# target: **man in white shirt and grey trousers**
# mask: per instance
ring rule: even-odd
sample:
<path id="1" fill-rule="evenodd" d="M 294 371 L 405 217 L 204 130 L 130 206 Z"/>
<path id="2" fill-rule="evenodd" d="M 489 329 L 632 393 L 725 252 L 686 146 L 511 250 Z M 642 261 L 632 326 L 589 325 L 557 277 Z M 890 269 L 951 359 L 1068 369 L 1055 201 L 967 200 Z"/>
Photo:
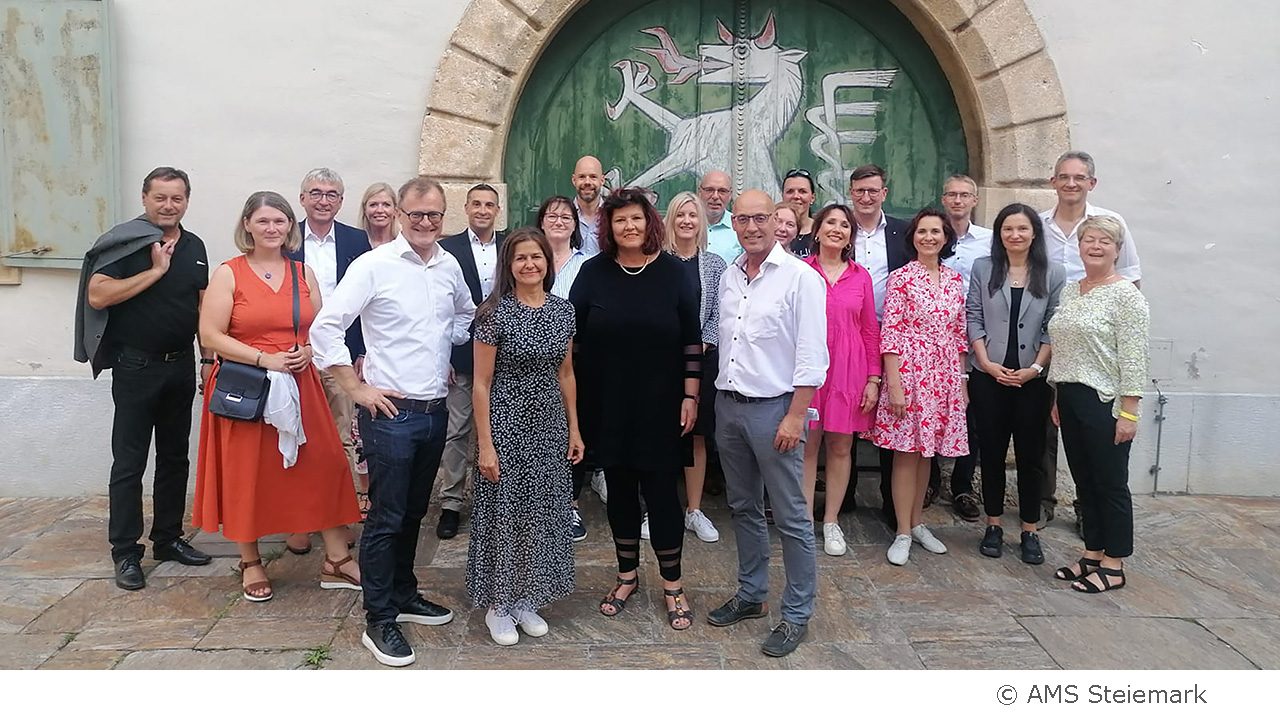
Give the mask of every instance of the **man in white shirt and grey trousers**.
<path id="1" fill-rule="evenodd" d="M 357 405 L 360 431 L 369 468 L 371 506 L 361 539 L 360 562 L 367 627 L 361 641 L 380 663 L 397 667 L 412 664 L 416 658 L 398 623 L 441 625 L 453 620 L 453 612 L 421 597 L 413 570 L 420 526 L 427 509 L 446 438 L 448 415 L 446 404 L 451 347 L 466 342 L 476 309 L 457 260 L 437 245 L 443 225 L 445 198 L 441 185 L 427 177 L 417 177 L 398 190 L 403 232 L 394 240 L 356 258 L 309 330 L 318 368 L 327 369 Z M 343 334 L 358 317 L 361 321 L 366 348 L 362 383 L 354 372 Z"/>
<path id="2" fill-rule="evenodd" d="M 805 636 L 815 600 L 817 576 L 813 519 L 802 492 L 804 444 L 808 428 L 808 408 L 817 387 L 824 383 L 828 367 L 826 293 L 821 276 L 775 242 L 775 202 L 761 190 L 747 190 L 734 202 L 732 223 L 744 252 L 725 271 L 721 281 L 721 334 L 719 376 L 716 383 L 716 435 L 736 537 L 739 561 L 739 592 L 726 603 L 707 615 L 710 625 L 724 626 L 767 615 L 769 537 L 764 511 L 764 492 L 767 488 L 776 527 L 782 537 L 786 583 L 782 599 L 782 619 L 762 645 L 762 653 L 779 658 L 793 651 Z"/>

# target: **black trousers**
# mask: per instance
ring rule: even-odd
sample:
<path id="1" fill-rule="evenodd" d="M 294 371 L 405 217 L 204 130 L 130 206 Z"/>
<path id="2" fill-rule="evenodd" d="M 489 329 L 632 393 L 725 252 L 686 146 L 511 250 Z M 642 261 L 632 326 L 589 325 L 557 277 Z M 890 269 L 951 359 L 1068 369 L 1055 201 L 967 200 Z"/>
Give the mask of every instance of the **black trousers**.
<path id="1" fill-rule="evenodd" d="M 149 537 L 154 545 L 161 545 L 182 537 L 189 472 L 189 448 L 193 402 L 196 386 L 193 351 L 189 349 L 168 363 L 151 354 L 122 349 L 116 354 L 112 376 L 114 415 L 112 434 L 112 464 L 109 483 L 109 513 L 108 530 L 114 562 L 130 557 L 141 558 L 145 549 L 139 542 L 143 531 L 143 475 L 146 469 L 153 432 L 156 440 L 156 467 L 153 485 L 153 521 Z"/>
<path id="2" fill-rule="evenodd" d="M 1128 484 L 1128 469 L 1131 441 L 1117 445 L 1114 441 L 1116 422 L 1112 415 L 1112 403 L 1099 400 L 1096 389 L 1082 384 L 1062 383 L 1057 386 L 1057 401 L 1062 437 L 1068 464 L 1075 482 L 1078 499 L 1083 509 L 1082 535 L 1087 550 L 1104 552 L 1108 557 L 1123 558 L 1131 555 L 1133 548 L 1133 510 Z"/>
<path id="3" fill-rule="evenodd" d="M 1019 388 L 1002 385 L 985 372 L 975 371 L 970 374 L 971 416 L 976 417 L 982 469 L 982 481 L 984 508 L 989 517 L 1003 516 L 1005 496 L 1005 461 L 1010 440 L 1014 443 L 1019 501 L 1019 517 L 1023 523 L 1033 524 L 1039 521 L 1041 512 L 1040 502 L 1044 471 L 1044 446 L 1053 392 L 1043 378 L 1035 378 Z"/>
<path id="4" fill-rule="evenodd" d="M 630 572 L 638 567 L 640 529 L 643 512 L 639 501 L 642 493 L 649 516 L 650 541 L 658 561 L 661 576 L 670 582 L 681 578 L 681 559 L 684 534 L 684 516 L 677 489 L 677 471 L 663 473 L 616 466 L 604 468 L 608 495 L 607 514 L 614 539 L 620 573 Z"/>

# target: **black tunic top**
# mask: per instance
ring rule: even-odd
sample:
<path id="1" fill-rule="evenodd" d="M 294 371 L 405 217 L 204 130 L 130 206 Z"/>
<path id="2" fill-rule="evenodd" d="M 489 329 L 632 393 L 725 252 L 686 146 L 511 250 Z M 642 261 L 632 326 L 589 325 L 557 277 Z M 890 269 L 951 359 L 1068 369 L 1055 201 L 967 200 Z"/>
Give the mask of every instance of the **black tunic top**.
<path id="1" fill-rule="evenodd" d="M 1018 330 L 1018 319 L 1020 314 L 1021 304 L 1023 298 L 1024 288 L 1011 288 L 1011 303 L 1009 325 L 1009 335 L 1006 356 L 1003 362 L 1003 366 L 1012 370 L 1020 369 Z"/>
<path id="2" fill-rule="evenodd" d="M 615 466 L 654 471 L 674 471 L 686 465 L 686 448 L 681 441 L 680 414 L 684 377 L 701 377 L 701 338 L 698 296 L 680 260 L 661 252 L 637 275 L 628 274 L 610 257 L 603 253 L 584 262 L 569 295 L 576 312 L 577 375 L 580 431 L 594 463 L 606 468 Z"/>

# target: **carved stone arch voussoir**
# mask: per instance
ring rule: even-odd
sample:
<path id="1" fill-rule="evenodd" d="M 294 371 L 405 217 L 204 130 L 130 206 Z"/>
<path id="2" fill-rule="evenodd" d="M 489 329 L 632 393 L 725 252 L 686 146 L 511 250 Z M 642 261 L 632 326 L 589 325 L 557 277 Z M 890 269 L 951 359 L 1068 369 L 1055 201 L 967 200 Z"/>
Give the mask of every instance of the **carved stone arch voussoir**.
<path id="1" fill-rule="evenodd" d="M 970 171 L 983 190 L 980 217 L 989 219 L 1001 205 L 1016 200 L 1039 207 L 1053 201 L 1046 184 L 1056 157 L 1071 145 L 1062 86 L 1039 29 L 1024 0 L 891 0 L 919 31 L 951 81 L 964 124 L 970 156 Z M 475 182 L 500 183 L 507 129 L 522 89 L 542 51 L 564 21 L 590 0 L 471 0 L 437 67 L 423 125 L 419 156 L 419 171 L 439 178 L 449 191 L 451 207 L 456 201 L 453 196 Z"/>

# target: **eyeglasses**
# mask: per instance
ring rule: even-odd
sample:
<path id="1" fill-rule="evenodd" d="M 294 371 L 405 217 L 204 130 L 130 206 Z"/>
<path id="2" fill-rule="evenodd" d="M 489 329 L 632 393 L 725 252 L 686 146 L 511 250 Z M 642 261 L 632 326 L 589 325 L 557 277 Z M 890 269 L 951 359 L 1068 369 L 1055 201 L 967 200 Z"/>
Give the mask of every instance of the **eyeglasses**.
<path id="1" fill-rule="evenodd" d="M 949 200 L 957 199 L 968 200 L 973 199 L 975 195 L 969 192 L 958 192 L 952 191 L 943 193 L 943 198 Z"/>
<path id="2" fill-rule="evenodd" d="M 766 214 L 756 214 L 754 215 L 734 215 L 732 220 L 734 224 L 740 225 L 744 227 L 753 222 L 756 226 L 762 226 L 773 216 Z"/>
<path id="3" fill-rule="evenodd" d="M 1071 181 L 1077 184 L 1083 184 L 1092 179 L 1091 176 L 1083 175 L 1078 175 L 1058 174 L 1055 179 L 1059 182 L 1064 183 Z"/>
<path id="4" fill-rule="evenodd" d="M 885 188 L 851 188 L 850 193 L 852 197 L 873 197 L 881 193 Z"/>
<path id="5" fill-rule="evenodd" d="M 810 172 L 802 168 L 794 168 L 786 172 L 783 180 L 795 177 L 803 177 L 811 180 L 812 176 Z"/>
<path id="6" fill-rule="evenodd" d="M 728 188 L 716 188 L 704 186 L 700 188 L 702 193 L 713 195 L 720 195 L 729 196 L 732 191 Z"/>
<path id="7" fill-rule="evenodd" d="M 562 224 L 574 224 L 574 218 L 572 215 L 546 214 L 544 217 L 544 222 L 551 224 L 559 223 Z"/>
<path id="8" fill-rule="evenodd" d="M 420 223 L 425 219 L 434 224 L 440 222 L 444 216 L 444 212 L 434 211 L 421 212 L 417 211 L 409 212 L 401 210 L 414 224 Z"/>
<path id="9" fill-rule="evenodd" d="M 326 200 L 334 203 L 343 197 L 342 193 L 335 191 L 324 191 L 317 189 L 312 189 L 307 194 L 310 199 L 314 201 Z"/>

